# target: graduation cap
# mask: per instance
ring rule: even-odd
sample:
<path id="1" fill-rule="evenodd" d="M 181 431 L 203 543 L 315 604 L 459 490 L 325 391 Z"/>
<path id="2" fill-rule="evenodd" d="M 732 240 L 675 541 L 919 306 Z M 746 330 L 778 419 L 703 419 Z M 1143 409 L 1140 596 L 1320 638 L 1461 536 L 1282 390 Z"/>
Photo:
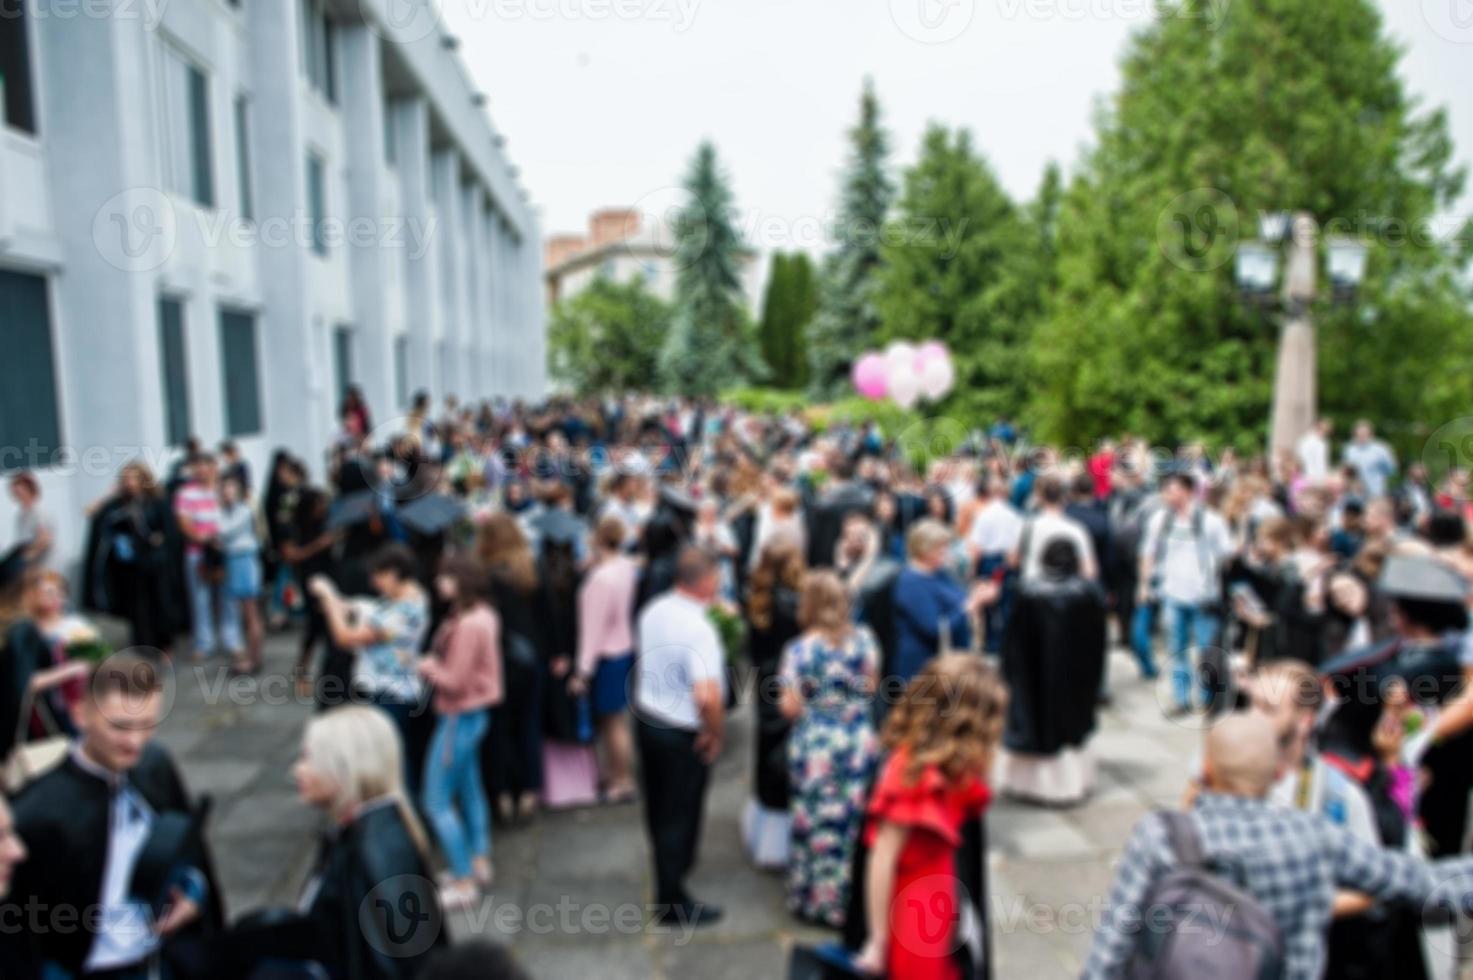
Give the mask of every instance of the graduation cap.
<path id="1" fill-rule="evenodd" d="M 330 508 L 328 520 L 328 530 L 338 530 L 366 523 L 378 516 L 378 498 L 373 490 L 363 490 L 340 496 L 333 501 Z"/>
<path id="2" fill-rule="evenodd" d="M 555 509 L 544 512 L 536 521 L 536 529 L 543 540 L 561 544 L 575 543 L 584 536 L 585 526 L 579 518 L 565 510 Z"/>
<path id="3" fill-rule="evenodd" d="M 1467 580 L 1454 569 L 1442 561 L 1432 557 L 1417 555 L 1394 555 L 1388 558 L 1379 581 L 1379 587 L 1383 593 L 1394 598 L 1452 604 L 1462 606 L 1468 601 L 1469 589 Z"/>
<path id="4" fill-rule="evenodd" d="M 130 886 L 130 893 L 140 901 L 147 903 L 157 916 L 169 902 L 171 886 L 177 883 L 176 876 L 182 868 L 198 865 L 202 854 L 203 829 L 212 803 L 207 796 L 193 812 L 170 811 L 157 814 L 151 824 L 148 837 L 136 860 Z"/>
<path id="5" fill-rule="evenodd" d="M 446 494 L 431 494 L 417 498 L 396 510 L 397 517 L 409 530 L 427 537 L 442 533 L 462 520 L 466 513 L 465 505 L 460 499 Z"/>
<path id="6" fill-rule="evenodd" d="M 699 506 L 696 500 L 686 492 L 675 486 L 669 485 L 662 485 L 659 491 L 660 502 L 662 506 L 670 509 L 683 516 L 694 517 L 698 511 Z"/>
<path id="7" fill-rule="evenodd" d="M 26 544 L 23 542 L 13 547 L 0 556 L 0 594 L 15 586 L 23 579 L 27 564 L 25 557 Z"/>

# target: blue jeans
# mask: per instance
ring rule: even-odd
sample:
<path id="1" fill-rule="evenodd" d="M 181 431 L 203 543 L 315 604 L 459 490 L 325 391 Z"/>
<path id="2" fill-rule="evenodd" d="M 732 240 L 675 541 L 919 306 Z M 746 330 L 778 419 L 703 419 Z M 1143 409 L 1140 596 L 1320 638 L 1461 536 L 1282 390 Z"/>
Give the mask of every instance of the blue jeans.
<path id="1" fill-rule="evenodd" d="M 201 657 L 208 656 L 214 652 L 217 638 L 216 633 L 215 600 L 218 589 L 216 585 L 204 579 L 203 554 L 197 551 L 187 554 L 185 568 L 186 581 L 191 607 L 194 652 Z"/>
<path id="2" fill-rule="evenodd" d="M 1215 642 L 1217 634 L 1217 617 L 1197 604 L 1188 604 L 1163 598 L 1161 608 L 1166 619 L 1172 662 L 1173 697 L 1177 707 L 1191 707 L 1192 669 L 1188 648 L 1194 645 L 1199 656 Z M 1211 693 L 1205 681 L 1199 677 L 1198 685 L 1202 693 L 1203 704 L 1208 703 Z"/>
<path id="3" fill-rule="evenodd" d="M 1146 679 L 1154 679 L 1158 673 L 1155 665 L 1152 651 L 1157 612 L 1157 606 L 1149 601 L 1135 605 L 1130 626 L 1130 641 L 1132 649 L 1139 663 L 1142 674 Z"/>
<path id="4" fill-rule="evenodd" d="M 461 879 L 471 877 L 473 856 L 489 857 L 491 848 L 489 811 L 480 771 L 480 745 L 489 728 L 490 708 L 456 715 L 443 715 L 438 721 L 427 753 L 422 801 L 424 809 L 436 832 L 452 874 Z"/>

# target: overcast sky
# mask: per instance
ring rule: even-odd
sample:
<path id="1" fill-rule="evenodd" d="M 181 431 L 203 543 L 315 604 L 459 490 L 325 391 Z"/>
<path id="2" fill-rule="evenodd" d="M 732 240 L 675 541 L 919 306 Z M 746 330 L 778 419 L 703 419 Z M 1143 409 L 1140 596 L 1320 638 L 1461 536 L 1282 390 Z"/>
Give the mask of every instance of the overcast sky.
<path id="1" fill-rule="evenodd" d="M 1129 33 L 1152 16 L 1150 0 L 440 0 L 444 25 L 462 40 L 461 52 L 540 212 L 545 233 L 583 230 L 590 210 L 630 204 L 656 214 L 676 198 L 672 190 L 699 140 L 712 137 L 731 176 L 749 237 L 763 249 L 818 246 L 813 235 L 834 207 L 845 130 L 855 118 L 862 78 L 875 78 L 898 163 L 909 163 L 928 120 L 969 128 L 1011 194 L 1031 197 L 1048 159 L 1072 168 L 1090 135 L 1093 107 L 1119 87 L 1118 63 Z M 1428 103 L 1448 105 L 1460 160 L 1473 158 L 1473 4 L 1468 0 L 1382 0 L 1388 28 L 1408 49 L 1401 68 L 1411 91 Z M 1233 0 L 1191 0 L 1204 17 L 1231 16 Z"/>

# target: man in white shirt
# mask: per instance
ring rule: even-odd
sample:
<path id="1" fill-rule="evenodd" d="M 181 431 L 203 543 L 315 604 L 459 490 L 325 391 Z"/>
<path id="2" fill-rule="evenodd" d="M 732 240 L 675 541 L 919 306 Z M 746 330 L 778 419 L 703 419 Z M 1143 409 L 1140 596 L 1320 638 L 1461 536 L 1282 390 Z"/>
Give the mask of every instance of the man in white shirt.
<path id="1" fill-rule="evenodd" d="M 1023 582 L 1032 580 L 1040 574 L 1043 552 L 1052 541 L 1063 538 L 1073 543 L 1079 558 L 1081 576 L 1094 581 L 1098 575 L 1098 565 L 1089 533 L 1082 524 L 1065 514 L 1066 492 L 1062 479 L 1056 474 L 1050 473 L 1038 479 L 1034 492 L 1039 504 L 1038 512 L 1024 520 L 1017 549 L 1019 553 L 1017 561 Z"/>
<path id="2" fill-rule="evenodd" d="M 653 853 L 659 921 L 691 927 L 713 923 L 721 917 L 721 909 L 692 900 L 683 882 L 696 860 L 709 770 L 720 754 L 724 737 L 726 684 L 724 654 L 720 639 L 706 612 L 721 587 L 717 559 L 699 548 L 687 547 L 677 558 L 674 589 L 649 602 L 639 617 L 634 707 L 642 772 L 647 828 Z"/>
<path id="3" fill-rule="evenodd" d="M 1362 420 L 1356 423 L 1353 441 L 1344 448 L 1344 462 L 1354 468 L 1364 488 L 1368 499 L 1386 495 L 1390 478 L 1395 475 L 1397 468 L 1395 455 L 1387 444 L 1375 438 L 1373 425 L 1368 421 Z"/>
<path id="4" fill-rule="evenodd" d="M 1187 653 L 1194 640 L 1199 657 L 1217 644 L 1221 565 L 1232 550 L 1231 534 L 1222 516 L 1195 503 L 1196 480 L 1189 472 L 1179 471 L 1167 474 L 1161 486 L 1162 507 L 1149 518 L 1140 546 L 1140 602 L 1159 601 L 1164 615 L 1172 658 L 1174 714 L 1191 711 L 1191 667 Z M 1204 700 L 1210 696 L 1203 678 Z"/>
<path id="5" fill-rule="evenodd" d="M 1296 448 L 1296 452 L 1303 476 L 1312 483 L 1319 483 L 1329 475 L 1330 459 L 1330 449 L 1329 442 L 1332 431 L 1332 423 L 1330 419 L 1322 417 L 1315 423 L 1314 427 L 1300 438 Z"/>

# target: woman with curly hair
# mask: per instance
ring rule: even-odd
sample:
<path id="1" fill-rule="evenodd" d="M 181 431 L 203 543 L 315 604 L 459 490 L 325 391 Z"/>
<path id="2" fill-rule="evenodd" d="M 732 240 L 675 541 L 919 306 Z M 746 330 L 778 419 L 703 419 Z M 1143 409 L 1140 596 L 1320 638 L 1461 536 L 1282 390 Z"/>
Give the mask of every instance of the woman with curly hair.
<path id="1" fill-rule="evenodd" d="M 1003 728 L 1008 693 L 994 670 L 977 656 L 951 653 L 931 660 L 911 682 L 886 721 L 882 742 L 889 754 L 870 798 L 865 840 L 869 853 L 865 884 L 869 937 L 855 964 L 868 972 L 894 977 L 952 980 L 963 976 L 954 955 L 963 944 L 954 927 L 961 918 L 957 890 L 956 851 L 962 846 L 964 825 L 977 818 L 992 798 L 986 780 Z"/>
<path id="2" fill-rule="evenodd" d="M 748 649 L 756 675 L 757 713 L 753 795 L 743 815 L 743 835 L 750 858 L 761 868 L 783 869 L 788 863 L 790 793 L 787 754 L 790 723 L 781 710 L 777 678 L 784 649 L 799 633 L 799 594 L 806 568 L 801 540 L 789 532 L 770 538 L 763 546 L 749 585 L 746 613 L 749 635 Z"/>

